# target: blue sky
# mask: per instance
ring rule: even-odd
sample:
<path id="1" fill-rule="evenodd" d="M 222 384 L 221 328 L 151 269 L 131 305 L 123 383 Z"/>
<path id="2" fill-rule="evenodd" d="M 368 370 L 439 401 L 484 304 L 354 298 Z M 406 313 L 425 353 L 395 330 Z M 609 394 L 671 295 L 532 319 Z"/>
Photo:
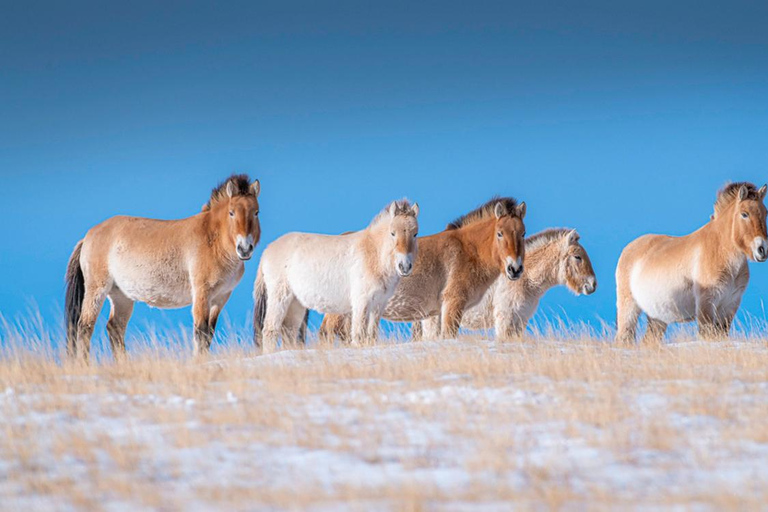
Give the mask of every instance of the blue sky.
<path id="1" fill-rule="evenodd" d="M 262 245 L 293 230 L 333 233 L 360 228 L 390 199 L 406 196 L 421 203 L 421 234 L 437 232 L 451 219 L 495 194 L 515 196 L 528 202 L 528 233 L 555 226 L 577 227 L 597 269 L 599 285 L 596 295 L 576 298 L 561 289 L 548 294 L 541 310 L 587 321 L 614 318 L 614 267 L 623 245 L 645 232 L 685 234 L 707 222 L 716 190 L 727 180 L 768 182 L 768 5 L 763 2 L 636 2 L 538 3 L 377 2 L 280 2 L 17 2 L 4 5 L 0 28 L 0 192 L 4 219 L 0 226 L 0 311 L 7 317 L 20 316 L 33 301 L 49 321 L 55 321 L 63 301 L 63 271 L 72 248 L 91 226 L 115 214 L 177 219 L 196 213 L 214 185 L 232 172 L 246 172 L 262 180 Z M 235 323 L 245 323 L 258 259 L 253 259 L 225 311 Z M 764 318 L 761 299 L 768 291 L 768 265 L 751 264 L 752 278 L 742 308 Z M 132 328 L 151 322 L 188 323 L 189 309 L 164 314 L 138 306 Z"/>

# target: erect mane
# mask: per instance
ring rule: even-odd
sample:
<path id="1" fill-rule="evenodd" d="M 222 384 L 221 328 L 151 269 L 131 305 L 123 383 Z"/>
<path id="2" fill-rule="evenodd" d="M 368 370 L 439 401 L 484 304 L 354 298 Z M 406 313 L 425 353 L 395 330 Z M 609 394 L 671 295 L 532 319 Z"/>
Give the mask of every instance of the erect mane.
<path id="1" fill-rule="evenodd" d="M 224 198 L 228 199 L 227 188 L 228 183 L 232 182 L 235 186 L 235 191 L 233 196 L 246 196 L 251 194 L 251 183 L 249 177 L 244 174 L 234 175 L 233 175 L 221 182 L 212 190 L 209 201 L 203 206 L 202 211 L 209 210 L 213 204 Z"/>
<path id="2" fill-rule="evenodd" d="M 759 200 L 758 189 L 755 185 L 749 182 L 737 182 L 727 184 L 718 192 L 716 200 L 714 204 L 714 216 L 718 215 L 737 200 L 739 196 L 739 191 L 742 186 L 746 187 L 748 192 L 746 199 Z"/>
<path id="3" fill-rule="evenodd" d="M 389 218 L 389 211 L 393 203 L 396 205 L 396 215 L 412 215 L 411 211 L 412 205 L 408 199 L 402 199 L 400 200 L 396 200 L 389 203 L 373 218 L 369 225 L 371 227 L 376 225 L 384 220 Z"/>
<path id="4" fill-rule="evenodd" d="M 456 219 L 447 225 L 446 230 L 455 230 L 485 219 L 495 216 L 495 205 L 500 202 L 504 205 L 507 212 L 512 213 L 518 205 L 517 200 L 511 197 L 494 197 L 479 207 Z"/>
<path id="5" fill-rule="evenodd" d="M 549 228 L 525 238 L 525 245 L 526 251 L 532 251 L 549 244 L 550 242 L 562 240 L 566 236 L 573 230 L 569 228 Z"/>

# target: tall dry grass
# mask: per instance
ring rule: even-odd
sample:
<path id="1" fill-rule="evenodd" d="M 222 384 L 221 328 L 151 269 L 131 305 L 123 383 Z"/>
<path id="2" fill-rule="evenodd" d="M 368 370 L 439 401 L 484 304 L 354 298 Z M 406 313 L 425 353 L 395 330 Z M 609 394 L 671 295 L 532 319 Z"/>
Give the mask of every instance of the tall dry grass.
<path id="1" fill-rule="evenodd" d="M 91 366 L 61 359 L 59 331 L 49 331 L 40 316 L 3 323 L 0 368 L 0 503 L 9 508 L 158 509 L 200 508 L 243 509 L 464 509 L 481 505 L 487 508 L 606 509 L 637 506 L 724 509 L 760 508 L 768 498 L 768 351 L 761 322 L 736 331 L 734 341 L 698 343 L 684 330 L 674 333 L 675 342 L 657 346 L 618 347 L 606 340 L 610 327 L 573 326 L 566 321 L 537 327 L 526 342 L 495 343 L 467 333 L 455 341 L 407 343 L 405 331 L 373 347 L 349 348 L 311 343 L 312 348 L 256 357 L 246 330 L 228 329 L 229 339 L 208 358 L 192 359 L 190 341 L 185 331 L 151 332 L 129 339 L 129 358 L 116 364 L 103 352 Z"/>

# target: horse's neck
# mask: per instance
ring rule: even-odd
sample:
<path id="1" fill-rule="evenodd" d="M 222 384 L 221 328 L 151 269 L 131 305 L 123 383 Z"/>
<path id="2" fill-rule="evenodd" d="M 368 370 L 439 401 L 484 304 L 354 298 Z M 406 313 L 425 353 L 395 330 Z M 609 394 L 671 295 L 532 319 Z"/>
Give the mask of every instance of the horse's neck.
<path id="1" fill-rule="evenodd" d="M 392 262 L 392 251 L 387 248 L 386 239 L 388 232 L 387 225 L 380 223 L 376 225 L 370 226 L 361 232 L 363 239 L 363 246 L 366 253 L 366 260 L 370 266 L 369 270 L 376 275 L 383 276 L 393 274 L 395 271 Z"/>
<path id="2" fill-rule="evenodd" d="M 563 239 L 558 238 L 532 250 L 527 250 L 525 255 L 523 279 L 526 284 L 525 288 L 531 297 L 542 297 L 550 288 L 564 283 L 565 277 L 561 271 L 560 245 Z"/>
<path id="3" fill-rule="evenodd" d="M 731 264 L 746 259 L 742 252 L 733 241 L 733 235 L 732 214 L 731 209 L 735 208 L 735 204 L 728 207 L 714 219 L 711 220 L 694 234 L 705 240 L 710 255 L 716 257 L 721 260 L 723 264 Z"/>
<path id="4" fill-rule="evenodd" d="M 500 258 L 497 245 L 495 242 L 495 219 L 489 219 L 477 222 L 461 229 L 464 240 L 474 248 L 474 253 L 480 275 L 485 275 L 490 278 L 498 275 L 500 266 Z"/>
<path id="5" fill-rule="evenodd" d="M 194 217 L 198 218 L 205 236 L 205 245 L 217 260 L 231 264 L 233 267 L 242 262 L 234 256 L 233 243 L 229 238 L 226 218 L 223 205 L 215 203 L 210 208 Z"/>

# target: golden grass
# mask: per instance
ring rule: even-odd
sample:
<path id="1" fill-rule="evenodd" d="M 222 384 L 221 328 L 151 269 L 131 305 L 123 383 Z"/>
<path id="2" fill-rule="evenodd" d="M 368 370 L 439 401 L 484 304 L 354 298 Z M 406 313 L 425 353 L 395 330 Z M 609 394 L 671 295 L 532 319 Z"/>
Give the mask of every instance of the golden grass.
<path id="1" fill-rule="evenodd" d="M 106 359 L 88 366 L 59 361 L 43 334 L 19 344 L 23 333 L 6 337 L 0 369 L 0 503 L 9 508 L 57 509 L 68 506 L 97 510 L 123 505 L 132 508 L 308 509 L 325 508 L 416 510 L 448 508 L 466 509 L 481 503 L 488 508 L 599 509 L 636 506 L 729 509 L 757 508 L 768 502 L 768 346 L 759 340 L 621 347 L 590 338 L 497 344 L 467 336 L 452 342 L 393 343 L 360 349 L 324 347 L 257 357 L 247 348 L 233 348 L 197 361 L 172 349 L 137 343 L 129 344 L 130 358 L 117 364 Z"/>

